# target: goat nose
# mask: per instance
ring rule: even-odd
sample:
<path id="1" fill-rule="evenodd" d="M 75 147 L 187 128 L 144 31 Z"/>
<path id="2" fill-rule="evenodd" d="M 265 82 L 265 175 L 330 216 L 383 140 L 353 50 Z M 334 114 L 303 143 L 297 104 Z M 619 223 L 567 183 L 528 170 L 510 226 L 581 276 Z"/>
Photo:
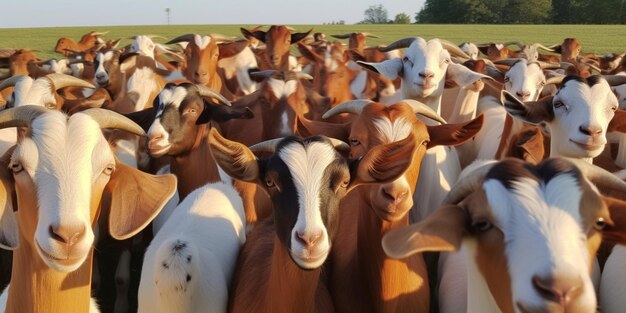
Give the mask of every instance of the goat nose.
<path id="1" fill-rule="evenodd" d="M 71 246 L 75 244 L 85 235 L 86 229 L 84 225 L 67 226 L 63 225 L 51 225 L 49 228 L 49 233 L 52 239 L 58 241 L 67 245 Z"/>
<path id="2" fill-rule="evenodd" d="M 316 231 L 304 232 L 296 231 L 296 237 L 297 239 L 300 243 L 309 247 L 315 246 L 319 242 L 323 235 L 322 231 Z"/>
<path id="3" fill-rule="evenodd" d="M 520 91 L 516 92 L 516 95 L 521 98 L 529 97 L 530 95 L 530 91 L 524 90 L 522 91 Z"/>
<path id="4" fill-rule="evenodd" d="M 423 71 L 425 72 L 420 72 L 419 75 L 420 77 L 425 78 L 433 78 L 435 74 L 433 73 L 435 72 L 429 71 Z"/>
<path id="5" fill-rule="evenodd" d="M 408 190 L 404 187 L 397 184 L 387 184 L 382 187 L 382 191 L 385 196 L 390 199 L 395 203 L 399 203 L 405 198 L 408 193 Z"/>
<path id="6" fill-rule="evenodd" d="M 206 76 L 207 75 L 207 71 L 201 70 L 197 71 L 196 70 L 195 75 L 200 77 L 202 76 Z"/>
<path id="7" fill-rule="evenodd" d="M 589 126 L 585 125 L 581 125 L 579 128 L 579 131 L 586 135 L 591 136 L 596 136 L 601 134 L 602 133 L 602 129 L 598 127 Z"/>
<path id="8" fill-rule="evenodd" d="M 555 277 L 551 276 L 544 276 L 534 275 L 532 279 L 533 286 L 540 295 L 546 300 L 553 301 L 565 306 L 581 294 L 583 289 L 583 282 L 580 275 L 559 276 Z"/>

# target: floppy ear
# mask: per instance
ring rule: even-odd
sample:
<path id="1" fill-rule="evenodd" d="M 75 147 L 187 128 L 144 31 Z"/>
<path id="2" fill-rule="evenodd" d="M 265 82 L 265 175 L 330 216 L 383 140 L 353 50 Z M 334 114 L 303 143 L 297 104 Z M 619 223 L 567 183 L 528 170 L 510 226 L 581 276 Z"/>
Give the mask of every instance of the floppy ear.
<path id="1" fill-rule="evenodd" d="M 303 39 L 311 33 L 312 29 L 310 29 L 310 30 L 306 32 L 294 33 L 291 34 L 291 44 L 297 43 Z"/>
<path id="2" fill-rule="evenodd" d="M 201 113 L 196 122 L 197 125 L 209 123 L 210 121 L 214 121 L 220 123 L 228 121 L 232 119 L 250 119 L 254 118 L 254 113 L 247 107 L 243 108 L 243 111 L 238 111 L 230 107 L 218 104 L 214 104 L 208 100 L 204 99 L 204 109 Z"/>
<path id="3" fill-rule="evenodd" d="M 391 80 L 395 80 L 398 76 L 402 76 L 403 72 L 403 66 L 402 62 L 400 58 L 395 58 L 393 59 L 387 60 L 377 63 L 373 62 L 369 62 L 357 61 L 356 63 L 368 70 L 381 74 Z"/>
<path id="4" fill-rule="evenodd" d="M 324 61 L 322 57 L 310 48 L 312 47 L 306 45 L 299 42 L 298 42 L 296 46 L 297 46 L 298 50 L 303 57 L 314 62 L 323 63 Z"/>
<path id="5" fill-rule="evenodd" d="M 383 249 L 388 256 L 398 259 L 405 258 L 416 253 L 431 251 L 454 251 L 458 250 L 461 244 L 466 223 L 467 223 L 467 216 L 464 210 L 460 207 L 456 205 L 448 205 L 439 208 L 421 222 L 398 229 L 392 230 L 385 234 L 382 240 Z"/>
<path id="6" fill-rule="evenodd" d="M 607 132 L 610 131 L 615 131 L 623 133 L 626 133 L 626 111 L 621 109 L 617 109 L 613 118 L 610 122 L 608 126 Z"/>
<path id="7" fill-rule="evenodd" d="M 244 40 L 240 40 L 240 41 L 221 43 L 218 44 L 219 54 L 218 59 L 220 60 L 226 58 L 232 57 L 238 54 L 244 50 L 248 45 L 248 41 Z"/>
<path id="8" fill-rule="evenodd" d="M 610 217 L 612 221 L 612 225 L 608 224 L 605 227 L 602 231 L 603 240 L 606 240 L 617 243 L 617 244 L 626 245 L 626 202 L 618 199 L 609 197 L 603 196 L 603 200 L 606 204 L 609 210 Z"/>
<path id="9" fill-rule="evenodd" d="M 106 202 L 110 203 L 109 227 L 109 231 L 112 237 L 119 240 L 127 239 L 135 235 L 148 225 L 160 211 L 174 194 L 177 187 L 177 179 L 173 174 L 159 175 L 153 175 L 139 171 L 120 162 L 117 162 L 115 171 L 112 173 L 110 181 L 106 186 L 106 191 L 105 195 L 111 198 Z"/>
<path id="10" fill-rule="evenodd" d="M 350 122 L 343 124 L 332 123 L 319 121 L 310 120 L 298 115 L 297 120 L 297 124 L 296 135 L 303 137 L 309 137 L 318 135 L 322 135 L 340 140 L 346 142 L 348 141 L 349 134 L 351 126 Z"/>
<path id="11" fill-rule="evenodd" d="M 351 181 L 348 190 L 362 184 L 375 183 L 386 183 L 395 180 L 405 172 L 411 163 L 416 149 L 415 138 L 411 133 L 408 137 L 400 141 L 390 143 L 376 146 L 368 151 L 361 159 L 351 164 Z"/>
<path id="12" fill-rule="evenodd" d="M 137 124 L 147 133 L 155 119 L 156 114 L 156 110 L 153 106 L 140 111 L 129 113 L 123 115 L 130 119 Z"/>
<path id="13" fill-rule="evenodd" d="M 9 250 L 13 250 L 18 247 L 19 243 L 18 228 L 17 220 L 14 211 L 17 210 L 13 176 L 10 169 L 9 171 L 8 163 L 14 149 L 12 148 L 5 153 L 0 160 L 0 248 Z"/>
<path id="14" fill-rule="evenodd" d="M 520 119 L 528 123 L 536 125 L 544 121 L 548 122 L 554 120 L 554 112 L 552 106 L 552 96 L 544 98 L 538 101 L 528 102 L 522 102 L 507 91 L 503 91 L 502 94 L 501 100 L 508 114 L 515 118 Z"/>
<path id="15" fill-rule="evenodd" d="M 233 178 L 248 182 L 256 183 L 262 186 L 260 178 L 260 168 L 256 157 L 251 150 L 243 144 L 223 138 L 216 129 L 212 128 L 209 134 L 209 142 L 214 157 L 220 168 Z"/>
<path id="16" fill-rule="evenodd" d="M 489 76 L 475 72 L 469 69 L 464 65 L 453 63 L 449 63 L 446 74 L 446 82 L 452 82 L 457 85 L 462 87 L 466 87 L 472 84 L 478 80 L 485 78 L 490 80 L 494 79 Z"/>
<path id="17" fill-rule="evenodd" d="M 266 33 L 267 32 L 258 30 L 256 31 L 251 31 L 247 29 L 243 28 L 240 28 L 241 33 L 243 34 L 245 38 L 255 38 L 260 41 L 265 43 L 265 37 Z"/>
<path id="18" fill-rule="evenodd" d="M 481 129 L 484 121 L 484 115 L 482 114 L 477 117 L 467 122 L 455 124 L 448 124 L 432 126 L 427 126 L 430 139 L 427 147 L 429 148 L 440 145 L 451 146 L 455 146 L 463 143 L 474 137 Z"/>

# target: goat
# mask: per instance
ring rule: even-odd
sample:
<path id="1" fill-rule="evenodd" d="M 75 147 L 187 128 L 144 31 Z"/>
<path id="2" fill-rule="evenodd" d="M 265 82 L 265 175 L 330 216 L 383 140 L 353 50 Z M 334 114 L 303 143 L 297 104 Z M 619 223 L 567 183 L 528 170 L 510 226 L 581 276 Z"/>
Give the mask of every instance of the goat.
<path id="1" fill-rule="evenodd" d="M 16 145 L 15 149 L 4 156 L 0 172 L 0 184 L 4 194 L 0 224 L 0 244 L 3 248 L 14 249 L 12 279 L 8 291 L 6 312 L 31 312 L 52 311 L 85 312 L 89 309 L 94 234 L 92 230 L 101 209 L 109 212 L 109 231 L 115 239 L 125 239 L 135 235 L 149 223 L 173 194 L 177 179 L 173 175 L 157 176 L 146 174 L 117 162 L 100 128 L 117 128 L 139 135 L 145 134 L 138 125 L 114 112 L 98 109 L 87 110 L 69 117 L 61 112 L 37 106 L 21 106 L 1 111 L 0 116 L 0 127 L 28 127 L 27 135 Z"/>
<path id="2" fill-rule="evenodd" d="M 624 191 L 626 184 L 607 172 L 581 160 L 556 159 L 547 160 L 537 165 L 528 164 L 516 159 L 486 162 L 468 167 L 441 206 L 424 221 L 387 233 L 382 242 L 385 252 L 395 258 L 404 258 L 414 253 L 428 251 L 452 251 L 464 246 L 468 263 L 468 312 L 595 312 L 596 298 L 590 276 L 593 260 L 602 239 L 612 238 L 624 243 L 624 216 L 625 202 L 600 195 L 592 183 Z"/>
<path id="3" fill-rule="evenodd" d="M 168 219 L 152 241 L 145 255 L 143 264 L 139 289 L 139 305 L 138 312 L 226 312 L 228 300 L 228 290 L 240 247 L 245 241 L 245 216 L 242 201 L 237 192 L 232 186 L 220 182 L 209 184 L 195 190 L 184 199 Z"/>
<path id="4" fill-rule="evenodd" d="M 421 161 L 427 149 L 440 144 L 447 145 L 459 144 L 471 138 L 482 126 L 482 117 L 466 123 L 455 125 L 427 126 L 414 115 L 419 114 L 439 121 L 443 121 L 432 109 L 414 100 L 408 100 L 389 106 L 383 104 L 360 100 L 356 100 L 339 105 L 329 111 L 325 117 L 344 112 L 355 114 L 350 133 L 351 158 L 361 157 L 378 146 L 411 138 L 418 148 L 410 161 L 410 165 L 401 177 L 389 183 L 363 186 L 354 189 L 341 202 L 340 221 L 337 238 L 342 238 L 334 247 L 331 254 L 333 267 L 331 277 L 333 297 L 337 312 L 366 311 L 382 312 L 395 311 L 411 311 L 428 312 L 429 298 L 428 277 L 423 259 L 421 255 L 399 262 L 389 259 L 378 245 L 371 244 L 379 241 L 386 232 L 409 224 L 408 212 L 413 205 L 413 196 L 418 179 Z"/>
<path id="5" fill-rule="evenodd" d="M 77 51 L 82 52 L 88 50 L 93 47 L 97 44 L 103 40 L 100 37 L 105 35 L 109 32 L 98 32 L 92 31 L 82 36 L 79 42 L 76 42 L 71 39 L 66 37 L 62 37 L 58 40 L 54 50 L 55 52 L 63 54 L 65 56 L 69 56 L 73 51 Z"/>
<path id="6" fill-rule="evenodd" d="M 266 32 L 258 29 L 254 30 L 249 30 L 245 28 L 240 28 L 243 35 L 247 38 L 254 38 L 266 44 L 266 47 L 259 60 L 260 68 L 262 70 L 266 70 L 273 69 L 283 71 L 289 71 L 289 50 L 291 44 L 295 44 L 303 39 L 310 34 L 311 30 L 307 32 L 291 33 L 290 29 L 283 25 L 272 25 Z"/>
<path id="7" fill-rule="evenodd" d="M 229 310 L 233 312 L 332 312 L 332 305 L 329 293 L 320 275 L 322 266 L 329 254 L 338 224 L 339 201 L 353 188 L 364 183 L 384 183 L 394 180 L 405 171 L 409 164 L 416 147 L 412 138 L 374 148 L 357 161 L 348 161 L 336 151 L 335 147 L 345 151 L 348 146 L 342 142 L 336 143 L 323 137 L 312 137 L 305 139 L 291 137 L 264 142 L 249 149 L 244 145 L 224 139 L 215 131 L 211 131 L 211 146 L 221 168 L 234 178 L 259 184 L 268 192 L 274 205 L 274 216 L 261 222 L 250 232 L 241 252 L 231 290 Z M 265 151 L 272 154 L 267 159 L 257 160 L 251 149 L 258 152 Z"/>

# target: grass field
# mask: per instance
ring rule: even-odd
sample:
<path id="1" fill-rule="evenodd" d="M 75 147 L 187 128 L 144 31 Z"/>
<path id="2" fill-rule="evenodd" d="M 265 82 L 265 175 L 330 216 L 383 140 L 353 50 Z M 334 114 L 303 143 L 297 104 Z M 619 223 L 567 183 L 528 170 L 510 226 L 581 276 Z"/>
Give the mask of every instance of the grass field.
<path id="1" fill-rule="evenodd" d="M 428 39 L 437 37 L 444 38 L 456 43 L 471 41 L 476 43 L 491 42 L 501 42 L 513 40 L 532 43 L 539 42 L 545 45 L 549 45 L 562 42 L 563 38 L 570 37 L 576 37 L 582 43 L 583 52 L 592 52 L 599 53 L 620 52 L 626 50 L 626 25 L 425 25 L 419 24 L 397 25 L 291 25 L 298 31 L 305 31 L 312 28 L 314 32 L 322 32 L 326 34 L 336 34 L 365 31 L 378 35 L 381 39 L 368 39 L 368 45 L 387 44 L 397 39 L 414 36 L 420 36 Z M 64 36 L 77 40 L 83 34 L 92 30 L 99 31 L 111 31 L 104 37 L 108 39 L 124 37 L 140 34 L 151 34 L 160 35 L 169 39 L 182 34 L 191 32 L 200 34 L 219 33 L 226 35 L 241 36 L 239 27 L 253 27 L 258 25 L 187 25 L 165 26 L 154 26 L 77 27 L 40 28 L 20 29 L 0 29 L 0 48 L 27 48 L 39 50 L 38 55 L 44 58 L 52 58 L 60 56 L 52 51 L 59 37 Z M 121 44 L 126 45 L 130 40 L 124 40 Z M 162 43 L 167 40 L 155 40 Z"/>

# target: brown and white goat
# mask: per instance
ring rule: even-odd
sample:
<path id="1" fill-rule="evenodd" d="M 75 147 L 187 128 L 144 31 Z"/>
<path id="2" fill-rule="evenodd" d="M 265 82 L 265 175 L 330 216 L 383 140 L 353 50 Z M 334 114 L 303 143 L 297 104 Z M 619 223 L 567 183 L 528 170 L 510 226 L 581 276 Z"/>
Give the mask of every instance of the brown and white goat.
<path id="1" fill-rule="evenodd" d="M 101 211 L 108 211 L 109 231 L 115 239 L 125 239 L 135 235 L 151 221 L 175 191 L 176 179 L 172 175 L 153 176 L 128 167 L 117 162 L 100 128 L 117 128 L 139 135 L 145 134 L 138 125 L 116 113 L 99 109 L 88 110 L 69 117 L 61 112 L 37 106 L 22 106 L 5 110 L 0 113 L 0 127 L 27 127 L 27 134 L 14 149 L 3 157 L 0 169 L 0 187 L 2 191 L 0 222 L 0 246 L 13 250 L 12 280 L 8 290 L 6 312 L 88 312 L 90 307 L 91 280 L 94 234 L 92 228 L 96 223 Z"/>
<path id="2" fill-rule="evenodd" d="M 290 28 L 283 25 L 272 25 L 266 32 L 258 29 L 254 30 L 249 30 L 245 28 L 240 29 L 243 35 L 247 38 L 254 38 L 264 43 L 266 47 L 258 58 L 260 70 L 266 70 L 273 69 L 281 71 L 289 71 L 290 69 L 289 64 L 290 46 L 300 41 L 310 34 L 311 30 L 307 32 L 291 33 Z"/>
<path id="3" fill-rule="evenodd" d="M 342 200 L 338 236 L 339 240 L 332 251 L 332 270 L 331 277 L 333 297 L 337 312 L 413 312 L 428 312 L 429 302 L 428 276 L 422 255 L 416 255 L 400 262 L 387 257 L 380 246 L 374 243 L 380 242 L 384 234 L 393 229 L 409 225 L 409 212 L 413 204 L 413 194 L 418 183 L 430 183 L 426 181 L 418 182 L 421 162 L 428 148 L 438 145 L 456 145 L 472 138 L 482 126 L 482 116 L 470 122 L 454 125 L 428 126 L 414 115 L 419 114 L 438 121 L 442 120 L 432 109 L 414 100 L 407 100 L 390 106 L 358 100 L 342 104 L 329 111 L 329 115 L 341 112 L 348 112 L 356 114 L 351 126 L 350 137 L 351 158 L 360 158 L 376 147 L 411 139 L 417 147 L 405 172 L 394 181 L 357 187 Z"/>
<path id="4" fill-rule="evenodd" d="M 602 239 L 615 239 L 624 244 L 624 216 L 625 202 L 600 195 L 592 183 L 626 191 L 626 185 L 608 172 L 579 160 L 574 161 L 556 158 L 533 165 L 514 159 L 472 165 L 454 187 L 443 205 L 423 221 L 388 233 L 383 240 L 383 248 L 390 256 L 402 259 L 416 252 L 457 250 L 463 245 L 468 261 L 468 312 L 595 312 L 597 308 L 595 292 L 590 276 L 593 260 Z"/>
<path id="5" fill-rule="evenodd" d="M 269 193 L 274 205 L 273 216 L 260 223 L 249 234 L 240 256 L 231 290 L 229 311 L 234 312 L 332 312 L 332 301 L 322 274 L 323 266 L 331 249 L 339 221 L 340 200 L 353 188 L 363 183 L 385 183 L 396 179 L 408 166 L 416 147 L 412 138 L 376 147 L 356 161 L 349 161 L 336 150 L 332 141 L 323 137 L 312 137 L 305 139 L 294 137 L 279 139 L 251 148 L 272 153 L 267 159 L 258 160 L 250 149 L 241 144 L 224 139 L 213 130 L 211 140 L 211 145 L 220 166 L 232 177 L 246 181 L 257 183 Z M 338 145 L 344 150 L 348 147 L 342 142 Z"/>
<path id="6" fill-rule="evenodd" d="M 71 39 L 66 37 L 62 37 L 58 40 L 54 50 L 55 52 L 63 54 L 64 56 L 68 56 L 76 51 L 80 52 L 88 50 L 103 41 L 100 37 L 107 34 L 109 32 L 98 32 L 92 31 L 82 36 L 79 42 L 76 42 Z"/>

